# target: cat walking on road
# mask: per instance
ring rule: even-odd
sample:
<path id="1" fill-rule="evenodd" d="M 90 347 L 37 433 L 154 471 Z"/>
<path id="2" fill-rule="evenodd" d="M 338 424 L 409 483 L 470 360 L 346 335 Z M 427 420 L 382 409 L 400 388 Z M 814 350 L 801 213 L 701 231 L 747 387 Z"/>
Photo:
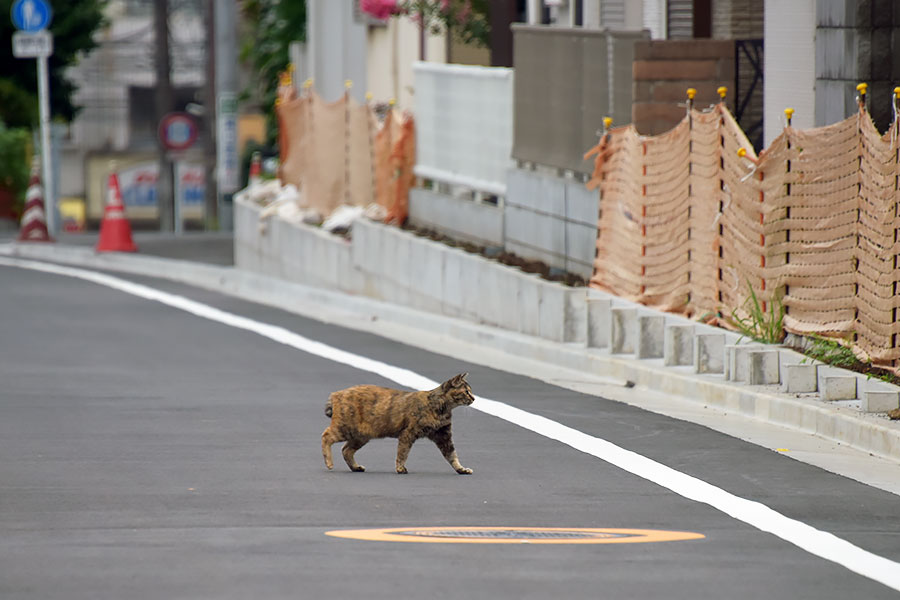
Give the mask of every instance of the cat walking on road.
<path id="1" fill-rule="evenodd" d="M 412 444 L 419 438 L 426 437 L 434 442 L 450 465 L 460 474 L 472 474 L 472 469 L 461 466 L 452 440 L 451 412 L 455 407 L 471 405 L 475 399 L 464 373 L 449 379 L 433 390 L 409 392 L 371 385 L 359 385 L 332 393 L 326 403 L 325 414 L 331 418 L 331 423 L 322 434 L 322 451 L 326 466 L 330 471 L 333 467 L 331 446 L 338 441 L 346 441 L 341 452 L 350 470 L 361 472 L 366 469 L 355 461 L 355 453 L 371 439 L 392 437 L 398 439 L 396 470 L 400 475 L 408 472 L 405 464 Z"/>

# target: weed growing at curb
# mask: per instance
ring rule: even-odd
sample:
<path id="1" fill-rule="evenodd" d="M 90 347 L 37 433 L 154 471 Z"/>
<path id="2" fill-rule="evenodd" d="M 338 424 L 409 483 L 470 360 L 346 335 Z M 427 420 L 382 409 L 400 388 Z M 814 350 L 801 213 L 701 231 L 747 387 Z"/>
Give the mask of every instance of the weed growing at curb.
<path id="1" fill-rule="evenodd" d="M 768 310 L 764 309 L 763 304 L 759 299 L 748 280 L 747 284 L 750 294 L 743 304 L 743 311 L 739 309 L 733 309 L 730 316 L 725 319 L 744 336 L 765 344 L 776 344 L 781 342 L 785 336 L 783 322 L 786 311 L 783 301 L 783 290 L 779 289 L 768 304 Z M 748 316 L 741 316 L 743 312 Z"/>

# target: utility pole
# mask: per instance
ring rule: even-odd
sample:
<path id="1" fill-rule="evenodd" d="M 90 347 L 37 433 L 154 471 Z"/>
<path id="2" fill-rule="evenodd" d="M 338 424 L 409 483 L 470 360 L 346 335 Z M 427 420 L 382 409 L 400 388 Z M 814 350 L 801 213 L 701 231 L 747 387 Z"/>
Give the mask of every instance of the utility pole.
<path id="1" fill-rule="evenodd" d="M 215 31 L 215 63 L 217 164 L 220 228 L 227 230 L 231 229 L 232 223 L 231 202 L 232 194 L 238 190 L 239 182 L 239 162 L 237 144 L 237 88 L 236 10 L 237 2 L 233 0 L 219 0 L 216 4 L 214 13 Z"/>
<path id="2" fill-rule="evenodd" d="M 204 107 L 203 122 L 203 143 L 205 190 L 205 218 L 207 230 L 218 229 L 218 189 L 216 177 L 216 91 L 216 47 L 215 8 L 216 0 L 204 0 L 206 27 L 206 79 L 203 100 Z"/>
<path id="3" fill-rule="evenodd" d="M 171 65 L 169 47 L 168 0 L 154 0 L 155 63 L 156 79 L 156 111 L 157 123 L 161 122 L 162 118 L 173 109 L 173 92 L 171 82 Z M 160 231 L 174 232 L 174 220 L 173 167 L 167 151 L 161 140 L 158 140 L 158 155 L 159 173 L 156 189 Z"/>

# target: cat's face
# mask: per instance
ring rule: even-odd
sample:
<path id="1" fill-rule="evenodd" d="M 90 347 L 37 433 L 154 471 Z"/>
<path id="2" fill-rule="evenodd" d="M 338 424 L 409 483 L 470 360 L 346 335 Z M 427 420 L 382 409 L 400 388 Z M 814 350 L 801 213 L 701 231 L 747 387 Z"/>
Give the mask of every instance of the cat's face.
<path id="1" fill-rule="evenodd" d="M 467 373 L 456 376 L 442 384 L 442 389 L 444 396 L 448 398 L 451 405 L 455 406 L 470 405 L 474 402 L 475 398 L 469 385 L 465 380 Z"/>

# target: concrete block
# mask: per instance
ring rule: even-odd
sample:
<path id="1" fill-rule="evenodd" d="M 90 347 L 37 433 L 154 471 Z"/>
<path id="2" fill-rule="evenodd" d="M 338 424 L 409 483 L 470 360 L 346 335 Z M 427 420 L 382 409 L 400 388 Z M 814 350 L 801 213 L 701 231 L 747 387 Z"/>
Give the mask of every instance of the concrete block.
<path id="1" fill-rule="evenodd" d="M 565 222 L 565 226 L 566 270 L 588 278 L 592 275 L 597 239 L 597 224 L 589 225 L 572 222 Z"/>
<path id="2" fill-rule="evenodd" d="M 444 294 L 442 298 L 442 306 L 448 312 L 453 311 L 458 316 L 466 313 L 464 295 L 472 289 L 463 287 L 463 270 L 464 258 L 461 251 L 449 249 L 444 253 L 443 284 Z"/>
<path id="3" fill-rule="evenodd" d="M 825 401 L 850 400 L 857 398 L 857 376 L 849 374 L 845 371 L 836 368 L 823 365 L 817 365 L 817 384 L 821 399 Z"/>
<path id="4" fill-rule="evenodd" d="M 640 359 L 647 358 L 662 358 L 665 333 L 665 317 L 661 315 L 642 315 L 637 317 L 636 357 Z"/>
<path id="5" fill-rule="evenodd" d="M 519 282 L 518 289 L 519 290 L 518 297 L 519 317 L 516 330 L 527 335 L 540 336 L 540 305 L 541 299 L 539 281 L 538 276 L 532 276 L 522 273 L 514 273 Z"/>
<path id="6" fill-rule="evenodd" d="M 564 342 L 585 344 L 587 335 L 587 293 L 585 289 L 581 288 L 566 288 L 565 293 Z"/>
<path id="7" fill-rule="evenodd" d="M 605 298 L 595 298 L 590 296 L 586 299 L 587 317 L 587 337 L 586 342 L 588 347 L 597 348 L 608 348 L 611 335 L 611 318 L 612 300 Z"/>
<path id="8" fill-rule="evenodd" d="M 667 366 L 684 366 L 693 364 L 695 327 L 692 325 L 670 325 L 665 327 L 663 349 L 664 364 Z"/>
<path id="9" fill-rule="evenodd" d="M 550 283 L 539 279 L 535 282 L 539 290 L 540 299 L 539 306 L 539 334 L 541 338 L 559 342 L 563 342 L 565 338 L 565 320 L 566 306 L 565 289 L 560 285 Z"/>
<path id="10" fill-rule="evenodd" d="M 752 347 L 748 345 L 735 344 L 726 346 L 725 355 L 727 360 L 726 373 L 726 379 L 735 382 L 748 382 L 749 358 L 748 353 Z"/>
<path id="11" fill-rule="evenodd" d="M 566 222 L 562 219 L 530 209 L 508 204 L 504 209 L 504 224 L 505 246 L 508 250 L 527 258 L 542 260 L 546 262 L 557 261 L 551 266 L 558 266 L 563 269 L 566 252 Z"/>
<path id="12" fill-rule="evenodd" d="M 779 354 L 778 350 L 773 349 L 771 350 L 753 350 L 748 353 L 748 383 L 752 385 L 768 385 L 780 383 L 780 368 Z"/>
<path id="13" fill-rule="evenodd" d="M 589 226 L 593 226 L 595 230 L 599 219 L 599 212 L 600 200 L 598 190 L 587 190 L 583 182 L 576 180 L 565 180 L 566 217 L 568 220 Z"/>
<path id="14" fill-rule="evenodd" d="M 409 207 L 409 220 L 413 224 L 434 229 L 454 238 L 483 245 L 499 246 L 503 244 L 503 209 L 493 205 L 478 203 L 471 200 L 420 188 L 410 189 Z"/>
<path id="15" fill-rule="evenodd" d="M 724 334 L 699 334 L 695 336 L 694 345 L 694 363 L 695 371 L 702 374 L 715 373 L 723 373 L 724 369 L 724 356 L 725 338 Z"/>
<path id="16" fill-rule="evenodd" d="M 816 392 L 818 388 L 817 377 L 817 367 L 813 364 L 787 364 L 782 366 L 782 391 L 789 393 L 807 393 Z"/>
<path id="17" fill-rule="evenodd" d="M 612 354 L 630 354 L 635 352 L 637 332 L 637 309 L 629 308 L 612 308 L 610 312 L 611 316 L 610 338 L 608 346 Z"/>
<path id="18" fill-rule="evenodd" d="M 867 390 L 863 395 L 861 403 L 861 410 L 865 412 L 886 412 L 900 408 L 900 391 Z"/>
<path id="19" fill-rule="evenodd" d="M 507 205 L 514 205 L 539 211 L 561 217 L 565 215 L 565 181 L 557 177 L 537 172 L 514 168 L 507 171 Z"/>

